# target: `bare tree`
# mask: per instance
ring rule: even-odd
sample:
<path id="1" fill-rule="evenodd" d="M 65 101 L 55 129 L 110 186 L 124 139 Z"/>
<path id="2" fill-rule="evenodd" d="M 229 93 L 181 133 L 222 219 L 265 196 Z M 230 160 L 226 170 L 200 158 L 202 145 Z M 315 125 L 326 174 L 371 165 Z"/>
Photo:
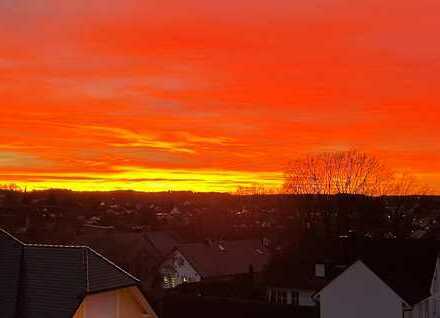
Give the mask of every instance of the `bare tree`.
<path id="1" fill-rule="evenodd" d="M 394 232 L 398 235 L 405 222 L 411 219 L 407 216 L 414 212 L 414 201 L 407 196 L 428 194 L 429 190 L 418 183 L 415 178 L 407 174 L 396 174 L 375 157 L 355 150 L 347 151 L 312 154 L 296 160 L 290 163 L 286 172 L 283 188 L 285 193 L 305 195 L 309 194 L 322 195 L 331 197 L 336 194 L 379 196 L 392 195 L 392 204 L 388 204 L 391 212 L 389 221 L 394 224 Z M 335 216 L 338 218 L 337 224 L 347 223 L 349 216 L 346 212 L 341 210 L 337 205 L 322 212 L 323 221 L 328 233 L 330 229 L 331 218 Z"/>
<path id="2" fill-rule="evenodd" d="M 235 190 L 234 194 L 239 195 L 264 195 L 275 194 L 279 193 L 279 189 L 266 187 L 264 185 L 256 184 L 254 184 L 256 185 L 244 187 L 246 186 L 240 186 Z"/>
<path id="3" fill-rule="evenodd" d="M 320 153 L 304 157 L 296 160 L 290 163 L 285 175 L 284 192 L 295 194 L 319 194 L 323 195 L 342 194 L 358 194 L 375 195 L 381 192 L 387 191 L 389 180 L 392 175 L 378 159 L 363 152 L 351 151 Z"/>

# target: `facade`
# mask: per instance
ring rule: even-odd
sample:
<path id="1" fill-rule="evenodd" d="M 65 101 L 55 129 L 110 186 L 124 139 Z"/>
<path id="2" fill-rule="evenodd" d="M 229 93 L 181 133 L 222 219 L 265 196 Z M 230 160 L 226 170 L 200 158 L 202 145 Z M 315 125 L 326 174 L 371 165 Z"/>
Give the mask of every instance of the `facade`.
<path id="1" fill-rule="evenodd" d="M 202 278 L 195 268 L 194 268 L 180 251 L 177 249 L 172 252 L 172 253 L 165 261 L 160 267 L 160 275 L 162 279 L 162 288 L 173 288 L 184 283 L 188 283 L 199 282 Z"/>
<path id="2" fill-rule="evenodd" d="M 400 276 L 398 266 L 393 269 L 394 273 L 390 276 L 373 265 L 369 267 L 368 263 L 360 260 L 356 262 L 319 292 L 315 297 L 320 302 L 321 318 L 365 318 L 369 317 L 388 318 L 440 318 L 440 262 L 438 258 L 433 262 L 429 259 L 418 259 L 418 262 L 427 265 L 434 263 L 433 270 L 427 274 L 431 276 L 430 280 L 424 279 L 425 272 L 420 272 L 420 280 L 412 273 L 411 262 L 403 265 L 406 275 Z"/>
<path id="3" fill-rule="evenodd" d="M 299 306 L 316 306 L 316 302 L 313 299 L 314 291 L 283 287 L 270 287 L 266 289 L 266 298 L 269 303 L 276 304 L 288 305 Z"/>
<path id="4" fill-rule="evenodd" d="M 256 240 L 243 240 L 239 241 L 232 241 L 212 242 L 185 244 L 178 245 L 172 253 L 164 260 L 159 268 L 159 272 L 161 277 L 162 287 L 167 288 L 173 288 L 183 283 L 196 282 L 210 280 L 227 280 L 241 275 L 245 275 L 251 273 L 257 275 L 262 272 L 269 262 L 270 254 L 268 250 L 264 245 L 262 241 Z"/>
<path id="5" fill-rule="evenodd" d="M 155 318 L 156 316 L 146 300 L 137 287 L 130 287 L 86 296 L 77 310 L 73 318 Z"/>
<path id="6" fill-rule="evenodd" d="M 341 274 L 323 289 L 318 293 L 321 311 L 320 318 L 402 318 L 405 310 L 409 308 L 405 301 L 385 283 L 361 261 L 358 261 Z"/>
<path id="7" fill-rule="evenodd" d="M 95 250 L 104 255 L 123 268 L 127 269 L 137 277 L 141 279 L 144 287 L 152 287 L 154 283 L 154 278 L 157 277 L 157 269 L 166 256 L 168 256 L 179 242 L 179 238 L 173 232 L 163 231 L 153 231 L 155 232 L 123 233 L 111 232 L 106 234 L 84 235 L 80 236 L 77 240 L 78 244 L 90 246 Z"/>
<path id="8" fill-rule="evenodd" d="M 134 277 L 87 246 L 65 246 L 26 244 L 22 242 L 0 229 L 0 317 L 5 318 L 105 318 L 131 318 L 142 317 L 156 318 L 155 314 L 138 288 L 139 281 Z"/>
<path id="9" fill-rule="evenodd" d="M 290 265 L 292 266 L 287 273 L 282 271 L 269 277 L 268 285 L 266 288 L 266 301 L 273 304 L 278 304 L 298 306 L 317 306 L 317 302 L 313 298 L 314 294 L 327 284 L 335 269 L 335 266 L 331 266 L 323 263 L 319 263 L 313 264 L 309 262 L 298 262 Z"/>
<path id="10" fill-rule="evenodd" d="M 408 311 L 405 316 L 405 318 L 440 318 L 440 260 L 437 259 L 435 271 L 434 273 L 430 290 L 430 296 L 414 305 L 411 311 Z"/>

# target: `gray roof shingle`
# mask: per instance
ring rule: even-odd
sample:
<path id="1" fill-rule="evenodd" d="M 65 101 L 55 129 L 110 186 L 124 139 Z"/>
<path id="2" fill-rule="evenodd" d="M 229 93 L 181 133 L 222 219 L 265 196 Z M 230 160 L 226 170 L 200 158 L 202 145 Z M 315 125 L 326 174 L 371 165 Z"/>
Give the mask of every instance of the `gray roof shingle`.
<path id="1" fill-rule="evenodd" d="M 87 294 L 137 285 L 139 281 L 128 273 L 124 271 L 90 248 L 83 246 L 55 246 L 24 244 L 0 229 L 0 277 L 2 284 L 0 284 L 0 311 L 3 318 L 55 318 L 72 317 L 79 305 Z"/>
<path id="2" fill-rule="evenodd" d="M 7 232 L 0 231 L 0 306 L 2 317 L 8 318 L 14 316 L 17 306 L 17 298 L 21 267 L 21 262 L 23 251 L 21 242 L 12 237 Z"/>

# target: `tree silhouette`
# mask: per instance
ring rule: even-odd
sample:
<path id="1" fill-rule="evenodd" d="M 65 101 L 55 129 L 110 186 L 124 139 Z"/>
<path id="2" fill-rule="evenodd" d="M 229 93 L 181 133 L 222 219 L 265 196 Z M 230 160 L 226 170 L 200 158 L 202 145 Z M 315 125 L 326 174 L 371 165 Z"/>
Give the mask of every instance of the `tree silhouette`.
<path id="1" fill-rule="evenodd" d="M 351 199 L 353 195 L 357 196 L 361 195 L 374 196 L 394 195 L 391 217 L 394 229 L 397 236 L 405 222 L 409 221 L 410 215 L 414 209 L 412 205 L 408 206 L 408 202 L 415 202 L 411 200 L 405 200 L 410 195 L 418 195 L 427 194 L 429 190 L 418 184 L 414 178 L 406 174 L 396 174 L 375 157 L 355 150 L 347 151 L 332 152 L 313 154 L 295 160 L 290 163 L 286 172 L 283 188 L 284 193 L 300 195 L 317 195 L 329 199 L 329 206 L 322 210 L 322 220 L 327 235 L 331 235 L 333 222 L 339 228 L 338 232 L 349 230 L 350 219 L 352 218 L 353 209 L 341 208 L 347 205 L 340 203 Z M 396 201 L 396 197 L 402 199 Z"/>
<path id="2" fill-rule="evenodd" d="M 295 160 L 290 163 L 285 174 L 284 192 L 294 194 L 318 194 L 322 195 L 345 194 L 361 194 L 368 195 L 383 194 L 389 186 L 388 184 L 392 174 L 381 162 L 374 157 L 364 153 L 353 150 L 349 151 L 320 153 L 306 156 Z"/>

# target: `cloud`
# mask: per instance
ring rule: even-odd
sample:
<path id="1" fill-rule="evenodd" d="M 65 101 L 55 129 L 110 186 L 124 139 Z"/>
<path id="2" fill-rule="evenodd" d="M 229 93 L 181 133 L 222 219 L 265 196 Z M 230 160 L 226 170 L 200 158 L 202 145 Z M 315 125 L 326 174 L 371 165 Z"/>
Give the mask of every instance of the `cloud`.
<path id="1" fill-rule="evenodd" d="M 110 146 L 124 148 L 150 148 L 164 150 L 172 152 L 179 152 L 191 154 L 195 153 L 194 150 L 187 147 L 183 144 L 178 142 L 172 142 L 160 140 L 151 135 L 141 133 L 137 133 L 133 131 L 126 129 L 112 127 L 94 126 L 81 126 L 81 129 L 95 132 L 98 135 L 110 136 L 116 139 L 119 139 L 124 142 L 113 142 L 109 143 Z"/>
<path id="2" fill-rule="evenodd" d="M 37 157 L 33 155 L 9 151 L 0 151 L 0 169 L 13 168 L 23 168 L 21 169 L 37 168 L 46 166 L 50 163 Z"/>
<path id="3" fill-rule="evenodd" d="M 152 1 L 83 0 L 71 1 L 41 0 L 30 1 L 0 0 L 1 41 L 0 47 L 0 150 L 9 154 L 3 155 L 1 171 L 22 172 L 24 163 L 33 173 L 57 172 L 63 175 L 73 172 L 88 174 L 111 171 L 116 166 L 125 165 L 172 171 L 185 170 L 236 171 L 250 173 L 261 171 L 281 171 L 288 161 L 307 152 L 328 149 L 358 148 L 385 158 L 390 165 L 424 175 L 440 189 L 438 150 L 440 86 L 439 42 L 435 40 L 439 26 L 440 1 L 432 0 L 387 1 L 371 0 L 354 3 L 344 0 L 276 1 L 231 1 L 174 0 Z M 186 180 L 188 188 L 200 188 L 196 181 Z M 224 178 L 224 183 L 229 187 L 232 179 Z M 79 179 L 71 185 L 81 187 Z M 138 187 L 133 180 L 128 186 Z M 258 181 L 264 177 L 252 175 Z M 59 181 L 50 185 L 64 185 Z"/>

